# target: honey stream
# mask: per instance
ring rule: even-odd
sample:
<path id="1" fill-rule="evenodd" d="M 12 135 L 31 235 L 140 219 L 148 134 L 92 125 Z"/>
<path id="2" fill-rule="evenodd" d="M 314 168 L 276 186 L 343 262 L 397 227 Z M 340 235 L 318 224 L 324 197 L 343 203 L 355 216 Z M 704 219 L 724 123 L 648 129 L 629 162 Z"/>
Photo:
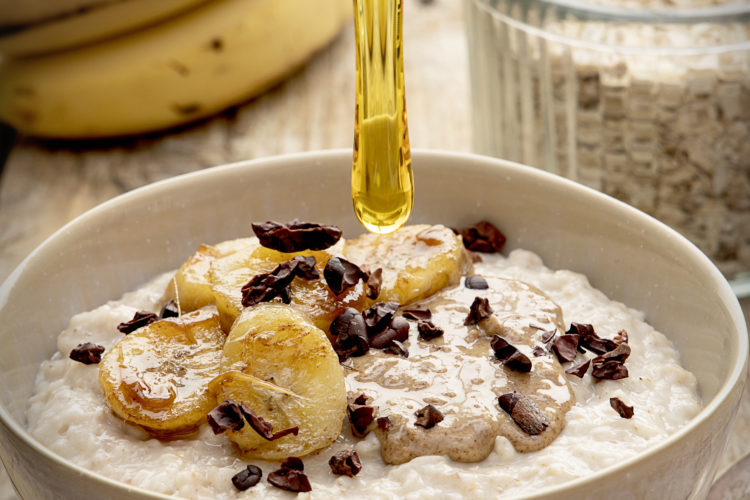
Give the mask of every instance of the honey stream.
<path id="1" fill-rule="evenodd" d="M 414 188 L 408 135 L 404 85 L 402 37 L 403 0 L 354 0 L 356 51 L 356 101 L 352 182 L 352 196 L 355 214 L 366 229 L 376 233 L 389 233 L 401 227 L 407 221 L 412 209 Z"/>

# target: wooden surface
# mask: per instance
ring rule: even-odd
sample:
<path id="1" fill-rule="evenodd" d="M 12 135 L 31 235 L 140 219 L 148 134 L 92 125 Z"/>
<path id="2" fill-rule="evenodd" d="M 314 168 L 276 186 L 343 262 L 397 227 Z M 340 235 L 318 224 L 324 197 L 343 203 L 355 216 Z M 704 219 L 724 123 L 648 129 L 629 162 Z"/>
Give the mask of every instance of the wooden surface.
<path id="1" fill-rule="evenodd" d="M 348 27 L 336 40 L 284 83 L 260 97 L 210 120 L 179 130 L 146 138 L 83 144 L 48 144 L 21 137 L 11 149 L 0 178 L 0 280 L 4 279 L 26 254 L 66 222 L 88 209 L 112 197 L 142 185 L 179 174 L 230 162 L 279 154 L 321 149 L 351 147 L 354 110 L 354 47 L 352 27 Z M 411 147 L 467 151 L 472 151 L 470 124 L 468 70 L 461 1 L 457 0 L 405 1 L 405 66 Z M 722 469 L 750 450 L 750 397 L 746 397 L 728 453 L 723 462 Z M 15 498 L 7 477 L 0 477 L 0 499 Z M 745 301 L 746 316 L 750 318 L 750 301 Z"/>

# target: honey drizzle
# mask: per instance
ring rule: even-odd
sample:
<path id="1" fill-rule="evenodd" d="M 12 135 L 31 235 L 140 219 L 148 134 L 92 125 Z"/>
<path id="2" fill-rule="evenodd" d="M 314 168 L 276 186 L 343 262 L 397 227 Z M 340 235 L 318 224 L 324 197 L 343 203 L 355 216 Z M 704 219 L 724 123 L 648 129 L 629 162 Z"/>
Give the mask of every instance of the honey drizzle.
<path id="1" fill-rule="evenodd" d="M 366 229 L 376 233 L 389 233 L 401 227 L 409 217 L 413 204 L 413 181 L 406 115 L 403 66 L 402 31 L 403 0 L 354 0 L 356 52 L 356 101 L 352 179 L 352 196 L 355 214 Z"/>

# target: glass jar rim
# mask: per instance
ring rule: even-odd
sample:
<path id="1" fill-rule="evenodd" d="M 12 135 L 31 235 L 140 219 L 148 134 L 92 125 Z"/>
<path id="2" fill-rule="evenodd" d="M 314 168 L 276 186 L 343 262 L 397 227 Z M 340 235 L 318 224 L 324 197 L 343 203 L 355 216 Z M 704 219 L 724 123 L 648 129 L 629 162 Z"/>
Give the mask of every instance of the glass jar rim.
<path id="1" fill-rule="evenodd" d="M 573 14 L 581 21 L 599 21 L 638 22 L 646 24 L 669 24 L 684 25 L 717 22 L 729 22 L 750 23 L 750 3 L 735 3 L 716 6 L 689 8 L 663 8 L 653 9 L 618 7 L 593 3 L 580 0 L 513 0 L 513 3 L 527 7 L 540 6 L 557 9 L 562 12 Z M 727 52 L 739 50 L 750 50 L 750 39 L 737 42 L 685 47 L 665 47 L 625 46 L 600 42 L 594 42 L 551 32 L 499 11 L 495 6 L 499 0 L 469 0 L 478 7 L 504 23 L 532 35 L 562 44 L 611 52 L 696 55 Z"/>

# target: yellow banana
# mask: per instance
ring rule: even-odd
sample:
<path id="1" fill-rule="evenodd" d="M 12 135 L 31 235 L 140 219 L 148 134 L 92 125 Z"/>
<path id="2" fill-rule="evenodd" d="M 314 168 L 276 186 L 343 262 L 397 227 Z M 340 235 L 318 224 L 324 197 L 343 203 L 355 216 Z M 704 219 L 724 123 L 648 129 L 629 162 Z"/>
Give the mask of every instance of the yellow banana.
<path id="1" fill-rule="evenodd" d="M 60 51 L 134 30 L 167 18 L 207 0 L 126 0 L 83 9 L 81 12 L 22 27 L 0 37 L 0 54 L 6 57 L 15 57 L 41 54 Z"/>
<path id="2" fill-rule="evenodd" d="M 7 60 L 0 64 L 0 119 L 27 134 L 53 138 L 91 138 L 135 134 L 167 128 L 207 116 L 244 100 L 267 88 L 296 67 L 335 36 L 351 14 L 351 1 L 344 0 L 214 0 L 161 23 L 97 43 L 53 54 Z"/>

